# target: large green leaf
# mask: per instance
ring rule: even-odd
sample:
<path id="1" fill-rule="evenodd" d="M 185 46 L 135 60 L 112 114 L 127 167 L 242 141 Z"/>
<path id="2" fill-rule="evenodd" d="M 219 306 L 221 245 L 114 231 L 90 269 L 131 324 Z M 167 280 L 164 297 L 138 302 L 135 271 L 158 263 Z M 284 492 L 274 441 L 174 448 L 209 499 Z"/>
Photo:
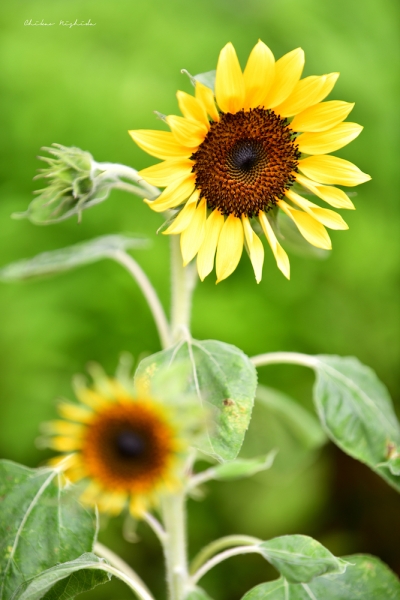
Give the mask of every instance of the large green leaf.
<path id="1" fill-rule="evenodd" d="M 323 546 L 320 543 L 308 536 L 300 535 L 286 535 L 269 540 L 260 544 L 259 547 L 262 554 L 281 574 L 288 582 L 295 583 L 307 583 L 316 577 L 327 574 L 342 574 L 346 569 L 347 563 L 341 559 L 334 556 Z"/>
<path id="2" fill-rule="evenodd" d="M 111 579 L 111 574 L 104 570 L 105 564 L 104 560 L 91 553 L 86 553 L 77 559 L 59 564 L 45 571 L 21 585 L 12 596 L 11 600 L 67 600 L 75 598 L 78 594 L 88 591 L 101 584 L 106 583 Z"/>
<path id="3" fill-rule="evenodd" d="M 235 459 L 238 454 L 250 421 L 257 382 L 256 370 L 246 355 L 236 347 L 225 343 L 212 340 L 202 341 L 191 340 L 180 342 L 174 347 L 155 354 L 143 360 L 139 365 L 135 377 L 152 377 L 161 369 L 168 369 L 177 361 L 191 363 L 191 373 L 188 385 L 188 392 L 196 394 L 201 403 L 211 405 L 214 419 L 210 421 L 207 437 L 198 448 L 204 452 L 214 456 L 221 461 Z"/>
<path id="4" fill-rule="evenodd" d="M 92 550 L 97 528 L 96 517 L 94 511 L 84 508 L 78 501 L 72 487 L 61 488 L 60 475 L 56 470 L 48 468 L 32 469 L 4 460 L 0 464 L 0 600 L 8 600 L 16 589 L 26 581 L 58 563 L 72 560 L 84 553 Z"/>
<path id="5" fill-rule="evenodd" d="M 64 248 L 42 253 L 32 258 L 19 261 L 3 267 L 0 271 L 0 280 L 7 282 L 20 280 L 62 272 L 107 258 L 112 258 L 117 251 L 125 250 L 131 248 L 142 248 L 148 244 L 145 239 L 131 236 L 127 234 L 123 235 L 116 234 L 98 237 L 86 242 L 80 243 Z"/>
<path id="6" fill-rule="evenodd" d="M 345 572 L 340 575 L 319 577 L 307 584 L 290 584 L 283 578 L 256 586 L 245 595 L 241 600 L 400 600 L 400 582 L 387 566 L 378 559 L 367 555 L 354 555 L 343 558 L 350 563 Z"/>
<path id="7" fill-rule="evenodd" d="M 393 447 L 400 446 L 400 426 L 393 409 L 391 400 L 387 390 L 371 369 L 361 364 L 357 359 L 350 357 L 323 356 L 319 355 L 316 367 L 317 378 L 314 390 L 314 398 L 318 414 L 325 429 L 332 440 L 348 454 L 365 463 L 384 478 L 395 488 L 400 491 L 400 477 L 389 460 Z"/>

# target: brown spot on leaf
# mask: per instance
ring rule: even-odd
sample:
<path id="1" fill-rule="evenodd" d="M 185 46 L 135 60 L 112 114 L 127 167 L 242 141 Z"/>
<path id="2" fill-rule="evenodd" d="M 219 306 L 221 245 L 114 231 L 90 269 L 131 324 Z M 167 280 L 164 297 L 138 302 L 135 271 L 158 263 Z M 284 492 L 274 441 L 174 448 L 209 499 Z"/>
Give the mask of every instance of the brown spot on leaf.
<path id="1" fill-rule="evenodd" d="M 224 399 L 223 401 L 223 405 L 226 406 L 232 406 L 234 405 L 234 401 L 230 399 Z"/>

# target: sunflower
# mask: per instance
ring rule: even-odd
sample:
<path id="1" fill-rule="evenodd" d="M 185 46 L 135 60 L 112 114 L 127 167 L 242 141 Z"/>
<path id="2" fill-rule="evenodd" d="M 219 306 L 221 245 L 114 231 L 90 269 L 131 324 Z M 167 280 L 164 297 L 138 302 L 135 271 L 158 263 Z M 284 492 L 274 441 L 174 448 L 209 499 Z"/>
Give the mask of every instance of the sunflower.
<path id="1" fill-rule="evenodd" d="M 201 426 L 198 413 L 187 398 L 180 404 L 176 393 L 173 401 L 155 399 L 148 392 L 148 384 L 141 382 L 136 392 L 115 379 L 102 378 L 89 388 L 79 380 L 74 389 L 80 404 L 62 401 L 57 408 L 61 419 L 45 423 L 43 427 L 47 446 L 63 453 L 49 462 L 55 465 L 61 465 L 65 475 L 71 482 L 83 482 L 82 502 L 89 505 L 97 505 L 100 511 L 114 515 L 119 513 L 128 505 L 132 515 L 139 517 L 149 508 L 155 505 L 163 494 L 172 493 L 182 485 L 184 464 L 193 436 Z"/>
<path id="2" fill-rule="evenodd" d="M 330 249 L 331 243 L 326 227 L 333 229 L 348 229 L 347 225 L 339 214 L 305 199 L 304 194 L 312 194 L 335 208 L 350 209 L 355 208 L 344 191 L 334 186 L 354 186 L 371 179 L 349 161 L 327 154 L 343 147 L 359 135 L 363 127 L 355 123 L 344 122 L 355 104 L 334 100 L 322 102 L 331 91 L 338 77 L 338 73 L 301 78 L 304 62 L 304 52 L 299 47 L 275 61 L 272 51 L 260 40 L 252 50 L 243 73 L 232 43 L 228 43 L 221 51 L 216 70 L 215 91 L 195 79 L 195 96 L 179 91 L 176 95 L 183 116 L 170 115 L 164 119 L 172 131 L 135 130 L 128 133 L 145 152 L 164 161 L 139 172 L 148 183 L 165 188 L 156 201 L 145 200 L 156 213 L 178 208 L 165 234 L 180 234 L 183 263 L 188 264 L 197 254 L 197 267 L 201 281 L 213 270 L 215 254 L 217 283 L 229 276 L 237 267 L 245 244 L 254 269 L 257 283 L 261 280 L 265 248 L 255 230 L 263 232 L 272 250 L 279 268 L 288 279 L 290 274 L 289 260 L 277 237 L 276 214 L 280 211 L 293 221 L 304 238 L 315 247 Z"/>

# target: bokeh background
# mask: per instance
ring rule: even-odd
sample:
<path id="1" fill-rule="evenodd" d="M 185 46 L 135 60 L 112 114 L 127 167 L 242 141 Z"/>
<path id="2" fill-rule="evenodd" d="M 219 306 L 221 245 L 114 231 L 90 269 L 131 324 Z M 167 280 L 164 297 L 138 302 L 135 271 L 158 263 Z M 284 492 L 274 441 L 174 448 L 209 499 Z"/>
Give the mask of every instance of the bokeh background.
<path id="1" fill-rule="evenodd" d="M 351 230 L 332 233 L 334 250 L 326 261 L 291 255 L 292 281 L 285 281 L 267 250 L 263 281 L 257 287 L 246 255 L 232 277 L 215 287 L 214 274 L 197 287 L 194 298 L 193 335 L 201 339 L 214 338 L 235 344 L 250 355 L 277 350 L 353 355 L 374 369 L 397 401 L 399 345 L 398 295 L 399 221 L 396 172 L 398 161 L 398 81 L 396 74 L 398 3 L 394 0 L 222 0 L 185 1 L 23 0 L 1 6 L 0 120 L 2 136 L 0 151 L 0 243 L 2 264 L 105 234 L 124 231 L 140 232 L 152 239 L 151 249 L 137 251 L 134 256 L 148 272 L 166 306 L 169 302 L 168 239 L 154 234 L 162 219 L 134 196 L 114 191 L 108 201 L 85 213 L 80 226 L 73 219 L 51 227 L 37 227 L 26 221 L 10 220 L 10 213 L 25 210 L 32 197 L 39 148 L 56 142 L 89 150 L 98 161 L 122 162 L 140 169 L 155 162 L 136 147 L 127 134 L 128 129 L 161 127 L 152 112 L 177 113 L 176 89 L 190 90 L 190 82 L 179 71 L 184 67 L 194 74 L 215 68 L 219 49 L 232 40 L 243 66 L 258 37 L 269 45 L 277 58 L 300 45 L 306 52 L 305 75 L 342 72 L 331 98 L 357 102 L 350 119 L 366 126 L 360 138 L 336 154 L 354 162 L 374 178 L 356 190 L 356 210 L 345 214 Z M 160 349 L 152 318 L 136 285 L 118 265 L 107 261 L 60 276 L 0 287 L 1 456 L 34 467 L 48 456 L 34 445 L 40 422 L 55 417 L 55 398 L 72 395 L 70 381 L 74 373 L 83 371 L 88 360 L 97 360 L 112 374 L 121 351 L 129 351 L 136 359 Z M 289 533 L 311 534 L 337 555 L 364 551 L 378 555 L 400 573 L 400 558 L 394 532 L 400 528 L 398 497 L 382 480 L 329 444 L 320 452 L 306 450 L 292 434 L 289 424 L 276 414 L 259 407 L 243 452 L 262 452 L 279 447 L 276 465 L 267 473 L 239 484 L 211 484 L 203 501 L 189 503 L 190 555 L 213 538 L 235 532 L 267 537 Z M 123 517 L 101 525 L 100 540 L 118 552 L 140 572 L 160 599 L 164 598 L 162 558 L 154 536 L 141 524 L 136 532 L 141 541 L 133 543 L 122 538 Z M 247 589 L 277 575 L 260 557 L 247 556 L 222 564 L 204 579 L 204 586 L 217 600 L 238 600 Z M 312 411 L 312 374 L 301 367 L 273 366 L 260 370 L 260 381 L 285 392 Z M 87 594 L 81 599 L 131 598 L 126 586 L 114 581 Z M 97 24 L 92 27 L 61 27 L 58 22 L 79 19 Z M 23 25 L 28 19 L 57 23 L 52 27 Z"/>

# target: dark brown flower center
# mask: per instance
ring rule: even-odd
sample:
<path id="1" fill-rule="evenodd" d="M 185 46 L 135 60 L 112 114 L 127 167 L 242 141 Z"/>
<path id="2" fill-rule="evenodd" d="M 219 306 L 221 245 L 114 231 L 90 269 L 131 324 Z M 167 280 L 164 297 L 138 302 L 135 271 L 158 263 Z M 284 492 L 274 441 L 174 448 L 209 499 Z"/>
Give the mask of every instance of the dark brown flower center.
<path id="1" fill-rule="evenodd" d="M 200 191 L 200 198 L 206 198 L 208 207 L 212 210 L 217 208 L 225 215 L 233 214 L 238 217 L 244 214 L 250 217 L 257 215 L 260 210 L 267 211 L 274 206 L 277 202 L 293 184 L 300 154 L 292 131 L 288 125 L 287 120 L 280 117 L 270 110 L 256 108 L 234 114 L 228 113 L 221 113 L 219 122 L 212 123 L 209 132 L 197 150 L 191 157 L 194 162 L 193 171 L 196 175 L 196 186 Z"/>
<path id="2" fill-rule="evenodd" d="M 135 487 L 145 488 L 150 487 L 156 479 L 161 477 L 170 461 L 173 453 L 173 432 L 165 421 L 155 412 L 140 403 L 124 404 L 116 403 L 98 415 L 88 428 L 83 445 L 82 453 L 85 466 L 91 476 L 102 482 L 103 486 L 111 489 L 115 488 L 131 489 Z"/>

